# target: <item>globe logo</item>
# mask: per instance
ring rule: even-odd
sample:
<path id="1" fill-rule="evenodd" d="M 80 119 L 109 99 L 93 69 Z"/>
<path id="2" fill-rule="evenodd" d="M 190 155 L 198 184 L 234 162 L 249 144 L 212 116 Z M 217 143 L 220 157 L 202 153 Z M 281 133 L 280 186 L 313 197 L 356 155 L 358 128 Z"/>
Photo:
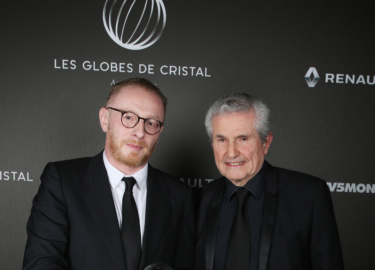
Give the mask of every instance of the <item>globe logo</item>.
<path id="1" fill-rule="evenodd" d="M 161 36 L 166 24 L 166 12 L 164 4 L 162 0 L 125 0 L 121 1 L 113 0 L 106 0 L 103 10 L 103 20 L 104 26 L 108 34 L 114 42 L 125 49 L 134 50 L 141 50 L 152 46 Z"/>

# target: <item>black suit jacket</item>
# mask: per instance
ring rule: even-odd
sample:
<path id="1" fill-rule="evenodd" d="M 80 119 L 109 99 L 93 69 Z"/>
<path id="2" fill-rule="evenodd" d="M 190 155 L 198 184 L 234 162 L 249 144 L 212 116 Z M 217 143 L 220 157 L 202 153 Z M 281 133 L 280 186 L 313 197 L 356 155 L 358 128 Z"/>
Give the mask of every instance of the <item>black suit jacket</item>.
<path id="1" fill-rule="evenodd" d="M 311 269 L 328 270 L 343 270 L 343 263 L 340 242 L 329 189 L 324 181 L 309 175 L 274 167 L 268 164 L 265 197 L 263 211 L 260 246 L 259 270 L 307 270 Z M 225 178 L 221 178 L 212 182 L 202 189 L 200 202 L 197 215 L 197 237 L 195 270 L 213 270 L 215 240 L 220 209 L 225 186 Z"/>
<path id="2" fill-rule="evenodd" d="M 38 192 L 34 199 L 30 217 L 27 226 L 28 238 L 25 251 L 24 262 L 24 269 L 62 269 L 93 270 L 98 269 L 124 270 L 125 266 L 120 231 L 108 177 L 103 161 L 102 152 L 95 157 L 50 163 L 46 167 L 41 177 L 41 184 Z M 191 189 L 186 185 L 174 179 L 162 172 L 149 166 L 147 182 L 147 193 L 146 214 L 142 256 L 139 269 L 144 269 L 147 265 L 157 262 L 167 263 L 175 269 L 192 269 L 194 261 L 194 201 Z"/>

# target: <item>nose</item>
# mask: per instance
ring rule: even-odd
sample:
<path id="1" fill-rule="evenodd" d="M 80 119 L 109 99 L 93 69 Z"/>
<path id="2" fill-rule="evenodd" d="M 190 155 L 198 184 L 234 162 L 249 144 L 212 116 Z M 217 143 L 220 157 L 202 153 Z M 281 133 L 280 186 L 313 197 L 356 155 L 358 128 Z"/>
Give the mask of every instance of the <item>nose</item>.
<path id="1" fill-rule="evenodd" d="M 132 135 L 135 136 L 140 139 L 144 137 L 145 135 L 144 124 L 145 124 L 143 119 L 140 119 L 136 126 L 135 125 L 132 129 Z"/>
<path id="2" fill-rule="evenodd" d="M 229 158 L 236 158 L 238 156 L 238 152 L 237 145 L 235 141 L 230 141 L 228 145 L 228 149 L 227 153 Z"/>

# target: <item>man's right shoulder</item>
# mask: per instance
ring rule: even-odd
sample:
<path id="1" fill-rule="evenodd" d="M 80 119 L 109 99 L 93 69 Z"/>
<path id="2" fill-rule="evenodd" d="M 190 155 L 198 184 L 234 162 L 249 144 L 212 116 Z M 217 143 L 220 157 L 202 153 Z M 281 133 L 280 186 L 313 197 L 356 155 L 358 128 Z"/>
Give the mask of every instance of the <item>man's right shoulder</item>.
<path id="1" fill-rule="evenodd" d="M 52 164 L 58 167 L 80 167 L 88 164 L 91 158 L 92 157 L 79 157 L 81 158 L 76 158 L 72 159 L 62 160 L 50 162 L 47 164 Z"/>
<path id="2" fill-rule="evenodd" d="M 90 165 L 92 167 L 99 166 L 104 163 L 101 154 L 99 154 L 93 157 L 83 157 L 72 159 L 64 160 L 49 162 L 45 167 L 42 176 L 45 175 L 59 175 L 59 177 L 71 177 L 76 176 L 83 177 L 87 171 Z"/>
<path id="3" fill-rule="evenodd" d="M 92 157 L 82 157 L 71 159 L 61 160 L 49 162 L 46 166 L 55 166 L 59 168 L 79 168 L 88 166 L 88 165 L 92 160 L 94 161 L 101 162 L 102 160 L 102 152 Z"/>

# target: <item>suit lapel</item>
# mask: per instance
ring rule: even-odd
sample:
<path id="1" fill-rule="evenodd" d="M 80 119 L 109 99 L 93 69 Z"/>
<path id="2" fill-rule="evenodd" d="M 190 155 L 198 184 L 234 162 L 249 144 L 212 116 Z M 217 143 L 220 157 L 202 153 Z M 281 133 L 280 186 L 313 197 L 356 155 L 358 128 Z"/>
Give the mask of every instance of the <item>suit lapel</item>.
<path id="1" fill-rule="evenodd" d="M 222 178 L 214 181 L 218 181 L 214 193 L 213 191 L 214 196 L 209 207 L 207 215 L 206 244 L 206 248 L 205 252 L 206 256 L 206 268 L 204 269 L 210 270 L 214 269 L 214 257 L 215 243 L 218 225 L 218 221 L 223 195 L 225 188 L 225 183 L 224 178 Z"/>
<path id="2" fill-rule="evenodd" d="M 118 221 L 112 195 L 108 177 L 103 161 L 102 152 L 100 154 L 92 158 L 88 166 L 87 172 L 83 184 L 83 189 L 84 199 L 95 223 L 91 226 L 98 226 L 98 235 L 103 238 L 103 240 L 112 258 L 117 269 L 125 269 L 123 252 Z"/>
<path id="3" fill-rule="evenodd" d="M 169 200 L 169 190 L 160 175 L 149 165 L 147 181 L 147 194 L 146 211 L 145 224 L 142 255 L 140 266 L 144 265 L 149 259 L 154 257 L 154 255 L 157 251 L 165 233 L 168 228 L 169 219 L 172 207 Z"/>
<path id="4" fill-rule="evenodd" d="M 277 173 L 275 169 L 271 165 L 267 164 L 268 166 L 267 180 L 266 185 L 265 198 L 263 210 L 262 224 L 261 233 L 260 245 L 259 264 L 259 270 L 266 270 L 268 261 L 270 248 L 272 239 L 273 230 L 275 222 L 276 213 L 278 201 L 277 190 Z"/>

